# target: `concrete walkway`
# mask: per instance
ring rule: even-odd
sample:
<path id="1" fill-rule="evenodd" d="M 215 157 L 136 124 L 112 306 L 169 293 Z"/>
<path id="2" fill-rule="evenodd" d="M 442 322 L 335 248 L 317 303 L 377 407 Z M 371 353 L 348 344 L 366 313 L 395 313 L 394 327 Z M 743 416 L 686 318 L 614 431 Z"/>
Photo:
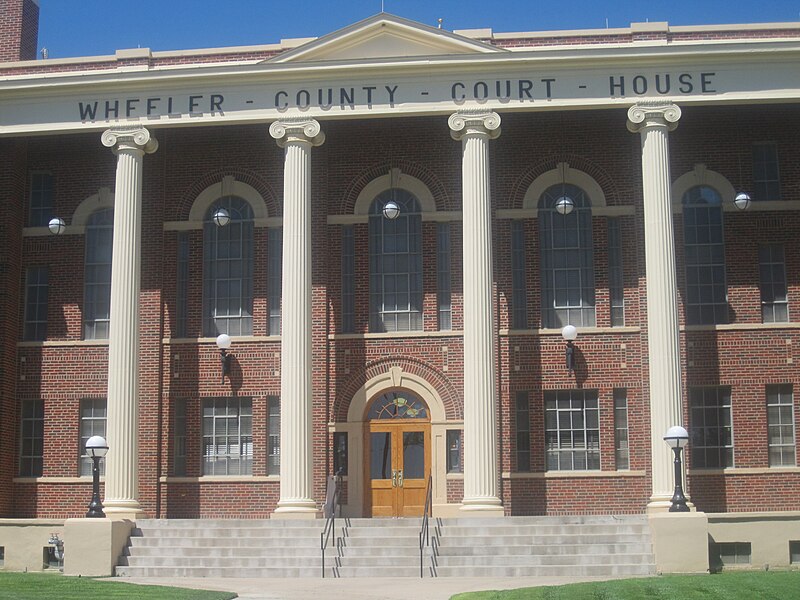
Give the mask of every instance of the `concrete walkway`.
<path id="1" fill-rule="evenodd" d="M 162 585 L 200 589 L 236 592 L 240 598 L 266 600 L 307 600 L 316 598 L 327 600 L 407 600 L 411 598 L 418 600 L 449 600 L 454 594 L 471 591 L 511 589 L 526 587 L 550 586 L 589 581 L 600 581 L 612 579 L 611 577 L 537 577 L 497 578 L 436 578 L 432 579 L 402 578 L 368 578 L 314 579 L 304 578 L 288 579 L 280 578 L 258 579 L 216 578 L 155 578 L 125 577 L 112 580 L 137 584 Z"/>

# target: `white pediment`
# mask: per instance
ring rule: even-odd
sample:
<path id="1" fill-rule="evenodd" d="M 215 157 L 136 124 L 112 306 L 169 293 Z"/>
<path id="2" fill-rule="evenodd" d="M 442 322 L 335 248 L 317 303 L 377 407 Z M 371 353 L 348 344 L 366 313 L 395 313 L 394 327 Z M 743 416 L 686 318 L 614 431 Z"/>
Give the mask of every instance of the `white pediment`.
<path id="1" fill-rule="evenodd" d="M 439 29 L 385 13 L 381 13 L 360 22 L 309 42 L 266 61 L 278 63 L 289 62 L 355 60 L 483 53 L 505 52 L 505 50 Z"/>

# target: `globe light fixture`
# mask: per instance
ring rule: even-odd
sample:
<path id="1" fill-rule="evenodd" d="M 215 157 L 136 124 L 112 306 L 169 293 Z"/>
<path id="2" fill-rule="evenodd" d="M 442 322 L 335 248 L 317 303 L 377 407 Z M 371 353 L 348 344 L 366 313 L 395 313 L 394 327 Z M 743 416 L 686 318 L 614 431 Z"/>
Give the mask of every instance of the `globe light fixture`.
<path id="1" fill-rule="evenodd" d="M 393 220 L 399 216 L 400 212 L 400 208 L 398 204 L 394 201 L 390 199 L 384 206 L 382 210 L 383 215 L 386 219 Z"/>
<path id="2" fill-rule="evenodd" d="M 219 207 L 214 213 L 212 218 L 214 223 L 218 226 L 221 227 L 227 226 L 231 220 L 230 213 L 224 207 Z"/>
<path id="3" fill-rule="evenodd" d="M 55 235 L 60 235 L 65 231 L 66 227 L 64 220 L 58 217 L 55 217 L 50 220 L 48 224 L 48 228 L 51 233 Z"/>
<path id="4" fill-rule="evenodd" d="M 734 199 L 734 204 L 738 209 L 743 211 L 748 209 L 751 203 L 751 199 L 750 195 L 743 191 L 739 191 L 736 195 Z"/>
<path id="5" fill-rule="evenodd" d="M 566 195 L 561 195 L 556 201 L 554 206 L 556 211 L 560 214 L 565 216 L 571 213 L 574 209 L 574 201 L 570 197 Z"/>
<path id="6" fill-rule="evenodd" d="M 675 484 L 675 488 L 670 507 L 669 512 L 689 512 L 690 510 L 687 504 L 687 500 L 684 494 L 682 484 L 681 451 L 688 444 L 689 436 L 685 428 L 681 426 L 672 426 L 666 433 L 663 439 L 672 449 L 674 453 Z"/>
<path id="7" fill-rule="evenodd" d="M 216 339 L 216 344 L 220 351 L 222 382 L 224 384 L 226 375 L 230 377 L 231 363 L 231 359 L 232 355 L 228 353 L 232 343 L 230 335 L 225 334 L 220 334 Z"/>
<path id="8" fill-rule="evenodd" d="M 85 448 L 86 455 L 92 459 L 93 494 L 86 517 L 89 518 L 103 518 L 106 516 L 103 510 L 103 506 L 100 497 L 99 484 L 100 466 L 100 461 L 107 453 L 109 449 L 107 442 L 102 436 L 97 435 L 89 438 L 86 443 Z"/>
<path id="9" fill-rule="evenodd" d="M 574 342 L 577 338 L 577 328 L 572 325 L 566 325 L 562 330 L 562 337 L 567 343 L 565 355 L 566 363 L 566 367 L 570 373 L 574 370 L 575 365 L 574 354 L 575 351 Z"/>

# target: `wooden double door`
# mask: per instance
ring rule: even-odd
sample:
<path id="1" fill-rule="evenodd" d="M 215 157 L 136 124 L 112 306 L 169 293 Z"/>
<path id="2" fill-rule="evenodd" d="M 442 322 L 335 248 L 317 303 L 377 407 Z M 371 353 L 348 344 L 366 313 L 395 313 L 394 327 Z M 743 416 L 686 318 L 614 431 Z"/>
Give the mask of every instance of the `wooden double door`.
<path id="1" fill-rule="evenodd" d="M 398 419 L 390 421 L 368 421 L 365 441 L 367 461 L 366 474 L 368 496 L 367 500 L 373 517 L 406 517 L 421 516 L 424 508 L 431 467 L 431 437 L 430 422 L 416 419 Z"/>

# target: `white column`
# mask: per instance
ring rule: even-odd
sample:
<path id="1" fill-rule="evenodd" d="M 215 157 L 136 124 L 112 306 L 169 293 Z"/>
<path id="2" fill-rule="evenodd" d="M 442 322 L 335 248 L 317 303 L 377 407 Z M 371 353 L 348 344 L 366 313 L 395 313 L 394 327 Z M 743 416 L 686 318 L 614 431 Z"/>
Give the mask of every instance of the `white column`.
<path id="1" fill-rule="evenodd" d="M 502 515 L 503 511 L 498 492 L 498 462 L 492 288 L 493 271 L 492 250 L 491 206 L 488 141 L 500 135 L 500 118 L 497 113 L 485 111 L 464 111 L 452 114 L 448 121 L 453 139 L 462 142 L 463 263 L 464 379 L 464 495 L 461 511 L 471 511 L 475 516 Z"/>
<path id="2" fill-rule="evenodd" d="M 680 108 L 674 104 L 641 102 L 628 110 L 628 129 L 641 134 L 647 300 L 648 352 L 651 428 L 652 492 L 648 510 L 661 510 L 669 507 L 674 488 L 673 454 L 662 438 L 670 426 L 683 424 L 681 407 L 682 395 L 676 273 L 669 158 L 668 133 L 676 127 L 681 114 Z"/>
<path id="3" fill-rule="evenodd" d="M 142 167 L 144 153 L 154 153 L 158 145 L 147 129 L 139 127 L 121 127 L 104 131 L 101 140 L 104 145 L 111 148 L 117 156 L 115 191 L 108 362 L 107 422 L 107 440 L 110 448 L 106 458 L 104 511 L 112 518 L 135 518 L 143 514 L 138 501 L 138 413 L 139 379 L 139 310 L 141 243 Z"/>
<path id="4" fill-rule="evenodd" d="M 273 517 L 296 518 L 319 516 L 312 492 L 313 481 L 311 346 L 312 342 L 311 283 L 312 262 L 311 257 L 311 148 L 325 142 L 318 121 L 312 119 L 275 121 L 270 127 L 270 134 L 285 151 L 283 211 L 283 258 L 281 350 L 281 427 L 280 501 Z"/>

